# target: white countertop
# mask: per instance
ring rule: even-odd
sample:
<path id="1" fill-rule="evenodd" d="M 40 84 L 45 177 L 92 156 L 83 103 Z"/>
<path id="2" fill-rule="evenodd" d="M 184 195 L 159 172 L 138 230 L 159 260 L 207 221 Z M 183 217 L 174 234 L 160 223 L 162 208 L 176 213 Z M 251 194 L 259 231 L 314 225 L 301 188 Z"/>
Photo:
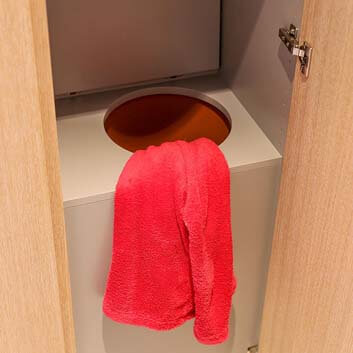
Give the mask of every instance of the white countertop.
<path id="1" fill-rule="evenodd" d="M 103 118 L 108 104 L 131 89 L 100 94 L 97 99 L 90 96 L 74 98 L 75 102 L 65 101 L 57 103 L 57 110 L 60 115 L 57 122 L 61 165 L 64 206 L 69 207 L 84 203 L 93 202 L 113 197 L 116 182 L 127 160 L 131 156 L 131 152 L 125 150 L 113 143 L 106 134 L 103 125 Z M 232 119 L 232 129 L 226 140 L 219 146 L 227 159 L 231 172 L 239 171 L 260 166 L 270 165 L 281 158 L 280 154 L 250 116 L 230 89 L 225 87 L 219 80 L 210 78 L 197 78 L 184 81 L 176 81 L 167 85 L 197 89 L 221 103 L 228 111 Z M 82 102 L 87 107 L 87 111 L 82 111 Z M 91 102 L 93 98 L 97 100 L 95 105 Z"/>

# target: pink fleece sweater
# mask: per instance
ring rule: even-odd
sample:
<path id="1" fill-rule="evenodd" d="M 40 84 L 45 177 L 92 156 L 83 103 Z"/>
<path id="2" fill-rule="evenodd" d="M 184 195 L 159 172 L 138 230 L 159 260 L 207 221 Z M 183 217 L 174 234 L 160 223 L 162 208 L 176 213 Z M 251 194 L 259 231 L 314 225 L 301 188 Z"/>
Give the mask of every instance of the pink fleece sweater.
<path id="1" fill-rule="evenodd" d="M 214 344 L 223 342 L 227 338 L 231 298 L 236 286 L 233 271 L 232 242 L 230 216 L 230 192 L 229 169 L 223 155 L 216 144 L 204 137 L 189 143 L 183 141 L 167 142 L 158 147 L 152 146 L 145 150 L 137 151 L 128 161 L 119 179 L 116 189 L 112 260 L 103 305 L 103 312 L 109 317 L 118 322 L 145 326 L 157 330 L 166 330 L 174 328 L 194 317 L 194 334 L 201 343 Z"/>

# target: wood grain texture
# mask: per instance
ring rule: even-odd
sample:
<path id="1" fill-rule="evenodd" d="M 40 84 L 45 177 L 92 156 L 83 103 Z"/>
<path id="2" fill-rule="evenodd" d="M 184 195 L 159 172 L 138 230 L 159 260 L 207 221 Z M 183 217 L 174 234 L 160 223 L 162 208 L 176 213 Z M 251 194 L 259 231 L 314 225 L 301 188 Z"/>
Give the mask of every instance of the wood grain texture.
<path id="1" fill-rule="evenodd" d="M 70 352 L 63 327 L 68 314 L 62 311 L 61 299 L 65 299 L 65 306 L 70 304 L 62 289 L 68 286 L 61 283 L 65 273 L 63 262 L 57 264 L 56 255 L 64 250 L 64 242 L 57 240 L 63 236 L 62 206 L 60 202 L 57 156 L 55 122 L 53 107 L 50 69 L 44 1 L 18 0 L 20 1 L 2 0 L 0 4 L 0 121 L 0 268 L 0 352 L 13 353 L 59 353 Z"/>
<path id="2" fill-rule="evenodd" d="M 321 0 L 305 0 L 301 37 L 314 47 L 312 69 L 308 80 L 304 80 L 297 69 L 295 81 L 283 166 L 279 200 L 262 325 L 260 344 L 260 353 L 334 353 L 353 353 L 353 64 L 353 1 Z"/>
<path id="3" fill-rule="evenodd" d="M 63 324 L 65 344 L 65 353 L 72 353 L 76 352 L 75 343 L 74 326 L 72 308 L 72 303 L 68 260 L 65 227 L 63 204 L 60 174 L 60 165 L 55 110 L 53 84 L 52 78 L 46 5 L 45 0 L 30 0 L 35 55 L 39 95 L 46 162 L 49 190 L 56 260 L 61 309 Z"/>

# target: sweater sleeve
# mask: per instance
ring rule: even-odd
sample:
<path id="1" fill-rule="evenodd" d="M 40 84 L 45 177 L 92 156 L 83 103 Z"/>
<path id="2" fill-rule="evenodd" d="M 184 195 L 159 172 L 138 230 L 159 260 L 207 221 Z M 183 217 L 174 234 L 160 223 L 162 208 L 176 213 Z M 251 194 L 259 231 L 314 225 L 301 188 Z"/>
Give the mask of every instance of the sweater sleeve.
<path id="1" fill-rule="evenodd" d="M 229 169 L 223 155 L 216 145 L 207 146 L 207 152 L 198 149 L 188 163 L 187 176 L 186 197 L 183 212 L 183 217 L 189 238 L 189 249 L 194 295 L 195 318 L 194 327 L 194 334 L 198 341 L 205 344 L 215 344 L 220 343 L 227 339 L 232 295 L 235 289 L 235 279 L 233 275 L 233 265 L 230 205 L 230 182 Z"/>

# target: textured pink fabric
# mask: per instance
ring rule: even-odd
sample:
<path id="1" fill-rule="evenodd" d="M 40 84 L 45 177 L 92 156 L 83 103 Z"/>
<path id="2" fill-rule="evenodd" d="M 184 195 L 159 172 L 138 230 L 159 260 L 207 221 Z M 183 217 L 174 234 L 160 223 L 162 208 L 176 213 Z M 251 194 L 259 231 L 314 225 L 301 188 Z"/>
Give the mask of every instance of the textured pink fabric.
<path id="1" fill-rule="evenodd" d="M 169 330 L 182 324 L 187 320 L 194 317 L 194 333 L 198 341 L 207 344 L 222 343 L 227 337 L 231 300 L 236 284 L 233 273 L 232 240 L 230 218 L 230 192 L 229 169 L 223 155 L 216 144 L 204 137 L 190 143 L 179 141 L 165 143 L 158 147 L 152 146 L 145 150 L 136 152 L 128 161 L 119 179 L 116 189 L 112 261 L 103 304 L 103 312 L 109 317 L 118 322 L 145 326 L 156 330 Z"/>

